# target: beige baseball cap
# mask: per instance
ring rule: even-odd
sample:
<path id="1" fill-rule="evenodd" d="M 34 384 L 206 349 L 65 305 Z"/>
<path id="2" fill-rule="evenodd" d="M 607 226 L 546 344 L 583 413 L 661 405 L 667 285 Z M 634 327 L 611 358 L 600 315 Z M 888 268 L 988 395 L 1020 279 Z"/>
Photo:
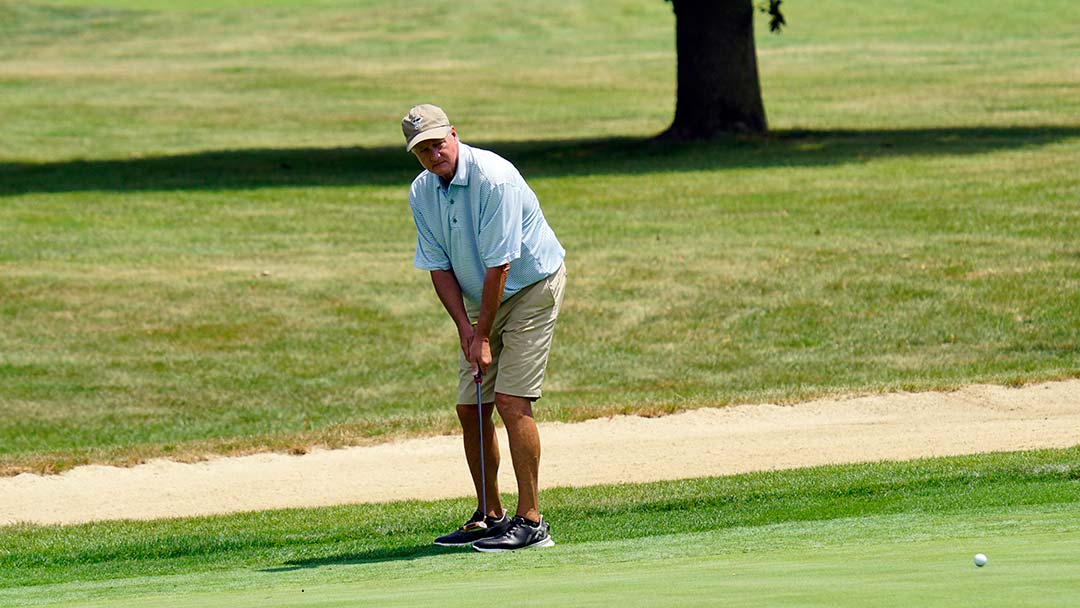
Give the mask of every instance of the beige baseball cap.
<path id="1" fill-rule="evenodd" d="M 451 131 L 452 127 L 446 114 L 441 108 L 430 104 L 422 104 L 413 107 L 402 120 L 402 129 L 406 142 L 406 150 L 410 152 L 416 144 L 422 141 L 445 138 Z"/>

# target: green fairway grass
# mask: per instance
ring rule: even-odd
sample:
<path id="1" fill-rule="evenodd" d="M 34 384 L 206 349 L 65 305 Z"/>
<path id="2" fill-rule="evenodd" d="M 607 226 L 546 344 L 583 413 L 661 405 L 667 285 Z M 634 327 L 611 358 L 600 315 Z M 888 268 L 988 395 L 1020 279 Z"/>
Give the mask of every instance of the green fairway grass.
<path id="1" fill-rule="evenodd" d="M 789 402 L 836 394 L 948 388 L 978 382 L 1016 384 L 1080 375 L 1080 177 L 1080 76 L 1067 58 L 1080 55 L 1066 0 L 1036 3 L 785 2 L 790 27 L 780 37 L 759 31 L 759 56 L 771 137 L 663 147 L 649 139 L 665 127 L 675 104 L 673 14 L 665 1 L 562 2 L 544 7 L 478 0 L 422 7 L 388 2 L 214 2 L 33 0 L 0 5 L 0 472 L 59 471 L 84 462 L 133 463 L 149 458 L 338 446 L 456 430 L 451 382 L 456 339 L 425 274 L 411 268 L 414 238 L 405 192 L 419 165 L 403 150 L 397 121 L 412 103 L 434 100 L 448 109 L 465 141 L 491 148 L 515 161 L 542 199 L 546 214 L 568 251 L 569 287 L 538 417 L 544 420 L 577 420 L 616 413 L 656 414 L 697 407 L 768 401 Z"/>
<path id="2" fill-rule="evenodd" d="M 1064 607 L 1074 605 L 1080 582 L 1074 563 L 1080 558 L 1080 537 L 1072 523 L 1080 513 L 1076 508 L 1064 513 L 1023 512 L 1007 514 L 1033 522 L 1003 536 L 906 542 L 880 541 L 872 534 L 884 527 L 924 522 L 927 518 L 884 518 L 874 521 L 844 522 L 869 527 L 869 534 L 847 545 L 822 547 L 819 543 L 842 526 L 820 526 L 790 548 L 729 552 L 721 548 L 733 540 L 730 534 L 672 535 L 648 542 L 610 543 L 569 550 L 556 561 L 548 555 L 506 556 L 501 563 L 469 563 L 477 558 L 473 554 L 452 559 L 454 569 L 431 571 L 428 558 L 366 576 L 347 566 L 340 572 L 295 575 L 237 572 L 201 577 L 177 577 L 155 586 L 159 591 L 148 591 L 136 581 L 119 581 L 89 592 L 90 599 L 70 602 L 63 599 L 75 585 L 49 590 L 60 596 L 44 605 L 172 607 L 233 606 L 237 608 L 318 606 L 337 607 L 364 605 L 469 607 L 486 594 L 523 606 L 747 606 L 810 606 L 833 607 L 883 606 L 998 607 Z M 988 516 L 984 513 L 962 514 L 947 522 L 928 522 L 928 535 L 933 536 L 954 523 L 971 524 Z M 970 553 L 977 548 L 997 557 L 981 570 L 973 566 Z M 1053 527 L 1071 535 L 1034 532 L 1042 526 Z M 768 530 L 781 536 L 790 530 Z"/>
<path id="3" fill-rule="evenodd" d="M 430 546 L 430 539 L 454 524 L 470 508 L 464 500 L 350 506 L 149 522 L 115 522 L 63 527 L 8 527 L 0 529 L 0 605 L 23 606 L 229 606 L 471 605 L 486 593 L 525 605 L 545 606 L 625 604 L 635 606 L 729 605 L 886 606 L 1069 606 L 1080 588 L 1080 448 L 864 465 L 839 466 L 662 483 L 550 490 L 542 497 L 558 545 L 550 549 L 495 555 Z M 971 560 L 978 551 L 990 557 L 989 565 L 978 570 Z"/>

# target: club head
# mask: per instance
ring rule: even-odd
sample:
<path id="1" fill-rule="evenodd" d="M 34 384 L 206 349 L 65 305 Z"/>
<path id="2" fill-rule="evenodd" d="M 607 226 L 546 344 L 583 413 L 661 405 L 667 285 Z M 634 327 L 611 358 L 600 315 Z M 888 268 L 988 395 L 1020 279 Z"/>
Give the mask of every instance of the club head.
<path id="1" fill-rule="evenodd" d="M 472 532 L 486 530 L 488 527 L 485 521 L 471 522 L 462 527 L 465 532 Z"/>

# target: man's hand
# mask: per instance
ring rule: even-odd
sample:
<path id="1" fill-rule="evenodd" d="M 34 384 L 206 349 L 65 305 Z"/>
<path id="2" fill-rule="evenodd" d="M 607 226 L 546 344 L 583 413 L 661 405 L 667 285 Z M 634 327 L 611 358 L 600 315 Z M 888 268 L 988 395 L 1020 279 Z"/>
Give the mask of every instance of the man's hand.
<path id="1" fill-rule="evenodd" d="M 470 352 L 466 358 L 472 363 L 474 376 L 478 373 L 486 375 L 488 367 L 492 361 L 489 338 L 478 335 L 474 335 L 470 347 Z"/>
<path id="2" fill-rule="evenodd" d="M 471 347 L 475 334 L 475 330 L 474 325 L 466 323 L 458 327 L 460 344 L 463 353 L 467 361 L 472 363 L 474 359 L 472 358 L 471 351 Z"/>

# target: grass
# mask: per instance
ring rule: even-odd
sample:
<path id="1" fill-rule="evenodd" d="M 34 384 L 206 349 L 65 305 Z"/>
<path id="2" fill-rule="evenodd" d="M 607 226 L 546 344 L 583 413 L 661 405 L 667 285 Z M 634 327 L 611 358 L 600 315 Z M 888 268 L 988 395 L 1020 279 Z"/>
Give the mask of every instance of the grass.
<path id="1" fill-rule="evenodd" d="M 1080 76 L 1070 2 L 789 2 L 784 35 L 758 34 L 759 61 L 771 136 L 665 147 L 649 139 L 667 125 L 675 104 L 673 16 L 663 1 L 561 2 L 534 6 L 477 0 L 421 7 L 382 1 L 0 0 L 0 472 L 57 471 L 79 464 L 345 445 L 454 430 L 450 385 L 455 337 L 423 274 L 411 268 L 413 235 L 404 194 L 417 165 L 402 149 L 396 121 L 416 101 L 434 101 L 448 108 L 464 138 L 513 159 L 530 181 L 569 254 L 569 287 L 539 416 L 552 421 L 763 401 L 790 402 L 830 394 L 945 388 L 978 382 L 1016 384 L 1080 376 L 1080 178 Z M 489 592 L 525 605 L 560 605 L 1051 606 L 1075 604 L 1080 453 L 1076 449 L 832 467 L 663 483 L 544 491 L 543 504 L 559 545 L 553 550 L 489 557 L 431 548 L 430 538 L 459 523 L 466 501 L 415 502 L 252 513 L 193 519 L 0 528 L 0 606 L 231 606 L 461 605 Z M 531 602 L 513 595 L 523 585 L 545 591 Z M 976 570 L 969 560 L 976 551 L 990 555 L 990 566 Z"/>
<path id="2" fill-rule="evenodd" d="M 492 556 L 432 547 L 429 539 L 454 524 L 468 506 L 463 500 L 364 505 L 145 522 L 107 522 L 67 527 L 9 526 L 0 530 L 0 605 L 285 605 L 428 604 L 440 599 L 452 606 L 483 593 L 510 593 L 524 585 L 547 590 L 528 605 L 592 605 L 619 599 L 633 605 L 703 605 L 721 594 L 735 605 L 746 603 L 855 606 L 877 597 L 876 605 L 904 605 L 917 597 L 930 597 L 928 605 L 973 605 L 970 593 L 989 606 L 1026 605 L 1037 588 L 1042 605 L 1065 605 L 1080 587 L 1073 564 L 1080 553 L 1077 537 L 1080 448 L 863 465 L 838 466 L 661 483 L 549 490 L 542 496 L 558 543 L 554 550 Z M 990 566 L 977 573 L 970 561 L 976 551 L 990 555 Z"/>
<path id="3" fill-rule="evenodd" d="M 758 35 L 759 62 L 772 134 L 766 138 L 661 147 L 649 138 L 667 126 L 674 104 L 673 16 L 664 1 L 565 2 L 539 7 L 477 0 L 417 7 L 382 1 L 0 1 L 0 472 L 57 471 L 82 463 L 345 445 L 454 430 L 449 379 L 455 338 L 423 274 L 411 269 L 412 228 L 403 204 L 416 163 L 402 151 L 396 121 L 413 102 L 434 101 L 449 109 L 465 139 L 510 157 L 529 179 L 569 254 L 570 283 L 540 418 L 562 420 L 762 401 L 791 402 L 828 394 L 945 388 L 976 382 L 1018 384 L 1080 376 L 1080 183 L 1073 170 L 1080 152 L 1080 74 L 1067 59 L 1080 53 L 1066 3 L 792 2 L 783 36 Z M 899 605 L 1070 606 L 1077 594 L 1080 453 L 1075 449 L 833 467 L 663 483 L 544 491 L 543 503 L 560 545 L 554 550 L 492 557 L 434 549 L 429 539 L 458 523 L 466 501 L 415 502 L 252 513 L 193 519 L 0 528 L 0 605 L 232 606 L 460 605 L 488 592 L 510 597 L 521 586 L 545 589 L 530 605 Z M 991 556 L 984 570 L 969 563 L 975 551 Z"/>
<path id="4" fill-rule="evenodd" d="M 1074 377 L 1080 372 L 1080 252 L 1073 233 L 1080 215 L 1080 183 L 1073 170 L 1080 146 L 1080 74 L 1065 60 L 1080 49 L 1064 19 L 1069 3 L 862 3 L 791 3 L 785 35 L 759 34 L 760 65 L 773 134 L 769 138 L 667 147 L 650 141 L 670 120 L 674 93 L 673 18 L 666 2 L 567 2 L 538 8 L 468 0 L 454 6 L 455 30 L 435 30 L 417 25 L 447 21 L 450 8 L 343 2 L 202 3 L 40 0 L 0 6 L 0 342 L 0 472 L 57 471 L 85 462 L 131 463 L 159 455 L 190 460 L 208 454 L 347 445 L 454 430 L 449 373 L 456 340 L 425 276 L 411 267 L 413 237 L 404 191 L 418 166 L 402 149 L 396 124 L 404 109 L 423 98 L 449 108 L 465 140 L 494 149 L 516 162 L 533 186 L 569 255 L 570 284 L 539 417 L 560 420 L 764 401 L 792 402 L 831 394 L 948 388 L 975 382 L 1015 384 Z"/>
<path id="5" fill-rule="evenodd" d="M 191 589 L 183 580 L 170 583 L 171 589 L 123 596 L 115 592 L 99 594 L 100 600 L 79 601 L 79 606 L 197 606 L 216 605 L 251 606 L 349 606 L 364 601 L 383 606 L 443 605 L 456 607 L 473 605 L 476 594 L 490 593 L 517 598 L 523 585 L 544 591 L 533 599 L 516 599 L 526 606 L 604 606 L 615 600 L 626 606 L 710 606 L 721 596 L 729 606 L 792 605 L 819 606 L 905 606 L 914 601 L 927 606 L 1068 606 L 1076 589 L 1075 575 L 1063 561 L 1077 555 L 1075 539 L 1033 534 L 1028 529 L 1011 531 L 1004 539 L 970 538 L 977 547 L 991 547 L 999 556 L 1009 552 L 1016 559 L 977 570 L 970 564 L 969 547 L 938 541 L 912 543 L 880 542 L 871 547 L 816 548 L 812 560 L 788 550 L 766 550 L 759 553 L 704 556 L 640 555 L 640 548 L 621 545 L 590 547 L 615 562 L 602 567 L 580 555 L 567 566 L 553 565 L 539 555 L 512 561 L 522 571 L 513 572 L 506 567 L 479 569 L 462 555 L 456 571 L 410 573 L 403 568 L 374 579 L 325 576 L 265 575 L 255 577 L 263 588 L 219 588 L 237 580 L 228 576 L 210 576 L 201 591 Z M 731 541 L 723 535 L 676 535 L 657 542 L 652 548 L 663 551 L 693 543 Z M 1041 524 L 1063 525 L 1061 516 L 1020 512 L 1016 516 Z M 881 526 L 911 522 L 883 520 L 875 523 Z M 72 605 L 62 599 L 52 605 Z"/>

